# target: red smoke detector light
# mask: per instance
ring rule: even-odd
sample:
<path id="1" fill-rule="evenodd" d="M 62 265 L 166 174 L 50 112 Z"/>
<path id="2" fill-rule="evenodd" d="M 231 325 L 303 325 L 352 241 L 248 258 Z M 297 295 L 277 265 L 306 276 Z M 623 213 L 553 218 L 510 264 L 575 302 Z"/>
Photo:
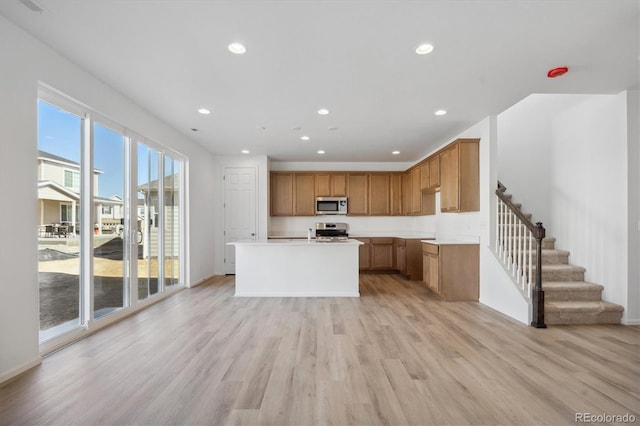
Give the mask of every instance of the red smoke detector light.
<path id="1" fill-rule="evenodd" d="M 549 78 L 555 78 L 563 75 L 568 72 L 568 67 L 558 67 L 548 71 L 547 76 Z"/>

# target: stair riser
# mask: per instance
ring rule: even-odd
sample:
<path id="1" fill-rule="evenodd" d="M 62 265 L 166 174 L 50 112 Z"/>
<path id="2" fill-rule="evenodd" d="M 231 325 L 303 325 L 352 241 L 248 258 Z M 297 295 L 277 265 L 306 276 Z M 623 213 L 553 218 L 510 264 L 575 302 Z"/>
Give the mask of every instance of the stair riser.
<path id="1" fill-rule="evenodd" d="M 543 239 L 542 244 L 542 248 L 545 249 L 555 249 L 555 241 L 553 240 L 547 240 Z M 520 238 L 514 237 L 510 238 L 513 240 L 514 247 L 518 247 L 517 246 L 520 241 Z M 535 251 L 535 239 L 532 243 L 532 247 Z M 528 245 L 528 239 L 526 239 L 524 244 Z M 510 239 L 506 239 L 507 242 Z"/>
<path id="2" fill-rule="evenodd" d="M 545 312 L 545 323 L 549 325 L 574 324 L 619 324 L 622 317 L 622 312 L 606 312 L 593 313 L 557 312 Z"/>
<path id="3" fill-rule="evenodd" d="M 568 264 L 569 254 L 555 253 L 543 253 L 542 258 L 542 265 L 559 264 Z M 532 258 L 532 266 L 533 264 L 535 267 L 537 256 L 534 250 Z M 529 259 L 525 258 L 525 263 L 527 263 Z"/>
<path id="4" fill-rule="evenodd" d="M 578 290 L 568 290 L 544 289 L 544 284 L 543 287 L 545 295 L 545 300 L 552 301 L 601 301 L 601 289 L 590 289 L 586 290 L 582 289 Z"/>
<path id="5" fill-rule="evenodd" d="M 584 281 L 584 271 L 577 271 L 573 270 L 563 271 L 548 271 L 542 270 L 542 281 Z"/>

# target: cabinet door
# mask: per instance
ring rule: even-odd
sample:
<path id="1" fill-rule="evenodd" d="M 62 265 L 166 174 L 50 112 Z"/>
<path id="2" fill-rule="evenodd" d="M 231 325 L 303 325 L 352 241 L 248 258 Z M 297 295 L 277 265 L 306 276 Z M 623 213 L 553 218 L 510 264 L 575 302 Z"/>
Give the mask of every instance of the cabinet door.
<path id="1" fill-rule="evenodd" d="M 371 269 L 371 246 L 369 238 L 358 238 L 359 241 L 363 242 L 363 244 L 359 246 L 359 270 L 367 270 Z"/>
<path id="2" fill-rule="evenodd" d="M 354 173 L 348 175 L 348 215 L 368 215 L 368 174 L 364 173 Z"/>
<path id="3" fill-rule="evenodd" d="M 386 216 L 390 215 L 390 173 L 385 173 L 381 174 L 375 173 L 369 174 L 369 215 L 380 216 Z"/>
<path id="4" fill-rule="evenodd" d="M 347 177 L 345 173 L 333 173 L 331 176 L 331 196 L 347 196 Z"/>
<path id="5" fill-rule="evenodd" d="M 440 186 L 440 159 L 439 155 L 435 155 L 430 157 L 428 161 L 429 165 L 429 188 L 434 189 Z"/>
<path id="6" fill-rule="evenodd" d="M 411 193 L 411 214 L 415 215 L 419 215 L 421 212 L 421 201 L 420 178 L 420 168 L 415 168 L 410 171 L 411 177 L 411 182 L 412 186 Z"/>
<path id="7" fill-rule="evenodd" d="M 331 179 L 331 174 L 327 173 L 318 173 L 315 177 L 315 197 L 325 197 L 332 196 Z"/>
<path id="8" fill-rule="evenodd" d="M 391 270 L 393 267 L 393 245 L 391 244 L 379 245 L 381 244 L 372 244 L 372 269 L 381 270 Z"/>
<path id="9" fill-rule="evenodd" d="M 436 293 L 440 294 L 441 292 L 439 274 L 439 259 L 437 255 L 428 255 L 428 270 L 429 278 L 428 276 L 429 284 L 429 288 Z"/>
<path id="10" fill-rule="evenodd" d="M 295 173 L 294 184 L 294 216 L 311 216 L 315 215 L 315 199 L 314 195 L 315 187 L 315 175 L 308 173 Z"/>
<path id="11" fill-rule="evenodd" d="M 396 261 L 398 271 L 403 274 L 406 274 L 406 247 L 404 246 L 397 246 Z"/>
<path id="12" fill-rule="evenodd" d="M 444 212 L 457 211 L 459 208 L 459 160 L 459 148 L 457 144 L 454 144 L 453 146 L 440 154 L 440 160 L 441 172 L 440 176 L 441 180 L 440 184 L 441 200 L 441 211 Z"/>
<path id="13" fill-rule="evenodd" d="M 271 183 L 270 187 L 271 191 L 271 216 L 293 216 L 293 177 L 292 173 L 275 173 L 271 173 Z"/>
<path id="14" fill-rule="evenodd" d="M 390 214 L 395 216 L 402 215 L 402 174 L 398 173 L 392 173 L 391 176 Z"/>
<path id="15" fill-rule="evenodd" d="M 411 204 L 412 200 L 411 193 L 412 188 L 411 183 L 411 176 L 409 172 L 405 172 L 402 176 L 402 207 L 403 215 L 411 215 Z"/>
<path id="16" fill-rule="evenodd" d="M 421 191 L 425 191 L 425 190 L 429 189 L 429 165 L 428 161 L 424 161 L 419 167 L 420 171 L 420 187 Z"/>

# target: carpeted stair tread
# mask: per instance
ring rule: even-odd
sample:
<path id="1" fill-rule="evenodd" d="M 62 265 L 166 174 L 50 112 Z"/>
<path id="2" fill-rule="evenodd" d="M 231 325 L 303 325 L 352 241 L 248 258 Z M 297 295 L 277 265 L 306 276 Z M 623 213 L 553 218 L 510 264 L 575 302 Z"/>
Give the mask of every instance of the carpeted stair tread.
<path id="1" fill-rule="evenodd" d="M 602 301 L 545 301 L 545 323 L 552 325 L 569 324 L 619 324 L 621 319 L 624 308 L 620 305 Z"/>
<path id="2" fill-rule="evenodd" d="M 581 281 L 547 281 L 542 283 L 543 290 L 545 291 L 545 301 L 549 302 L 558 301 L 601 301 L 601 294 L 604 286 L 598 284 Z"/>
<path id="3" fill-rule="evenodd" d="M 622 312 L 624 308 L 620 305 L 603 301 L 545 301 L 545 313 L 549 313 L 561 310 L 565 312 L 588 312 L 590 313 L 607 311 Z"/>

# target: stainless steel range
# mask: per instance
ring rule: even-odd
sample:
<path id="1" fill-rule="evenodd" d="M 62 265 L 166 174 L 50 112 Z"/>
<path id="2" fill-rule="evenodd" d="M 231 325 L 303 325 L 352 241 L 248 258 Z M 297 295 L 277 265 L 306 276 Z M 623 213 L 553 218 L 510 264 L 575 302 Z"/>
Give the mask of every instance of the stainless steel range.
<path id="1" fill-rule="evenodd" d="M 348 239 L 348 223 L 333 223 L 317 222 L 316 225 L 316 241 L 324 242 L 343 241 Z"/>

